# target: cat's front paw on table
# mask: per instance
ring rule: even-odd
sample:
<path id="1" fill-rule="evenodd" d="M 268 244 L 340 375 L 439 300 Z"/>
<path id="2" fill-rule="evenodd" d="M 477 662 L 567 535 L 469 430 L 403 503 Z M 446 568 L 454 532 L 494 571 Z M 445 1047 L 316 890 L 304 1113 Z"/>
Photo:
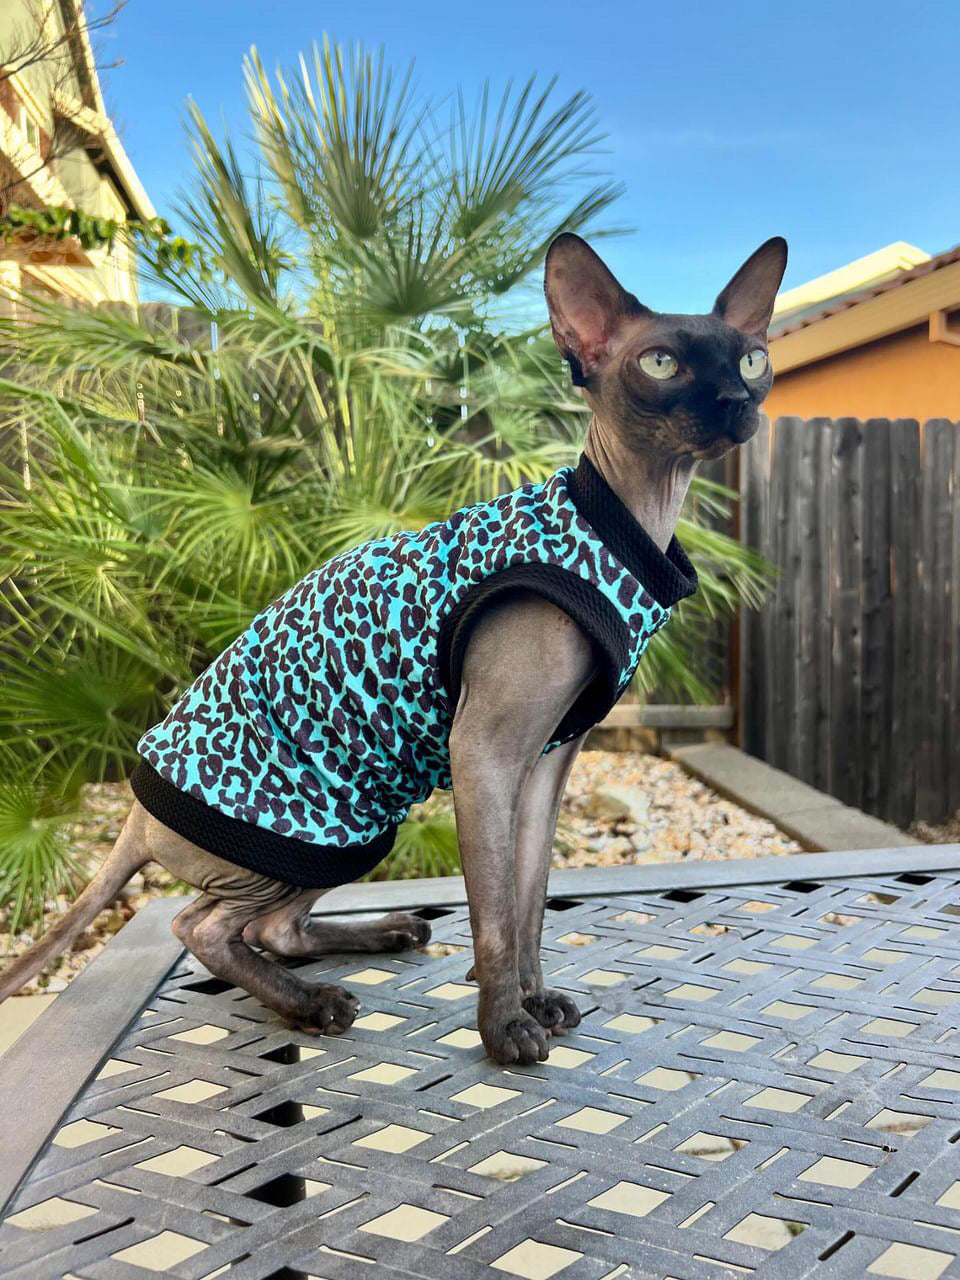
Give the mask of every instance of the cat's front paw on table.
<path id="1" fill-rule="evenodd" d="M 547 1059 L 549 1051 L 549 1036 L 539 1022 L 521 1007 L 517 1007 L 479 1015 L 478 1027 L 483 1044 L 490 1058 L 500 1065 L 529 1065 Z"/>
<path id="2" fill-rule="evenodd" d="M 579 1025 L 581 1018 L 580 1012 L 573 1000 L 561 992 L 549 988 L 524 996 L 522 1003 L 524 1010 L 552 1035 L 560 1034 Z"/>

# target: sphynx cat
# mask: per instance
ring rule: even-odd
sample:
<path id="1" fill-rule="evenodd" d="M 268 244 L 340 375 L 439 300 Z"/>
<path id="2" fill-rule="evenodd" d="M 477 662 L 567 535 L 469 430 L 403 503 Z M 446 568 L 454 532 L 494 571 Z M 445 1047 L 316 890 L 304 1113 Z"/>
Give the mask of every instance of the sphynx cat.
<path id="1" fill-rule="evenodd" d="M 597 675 L 598 655 L 591 640 L 566 612 L 538 594 L 519 591 L 491 603 L 470 632 L 448 745 L 456 818 L 474 945 L 474 976 L 479 986 L 478 1025 L 485 1051 L 499 1064 L 529 1064 L 546 1059 L 551 1039 L 580 1023 L 574 1000 L 543 985 L 540 944 L 551 850 L 563 789 L 584 735 L 541 754 L 559 722 Z M 662 552 L 669 544 L 697 463 L 720 456 L 751 438 L 759 424 L 758 409 L 773 384 L 765 337 L 786 263 L 786 241 L 770 238 L 746 260 L 719 295 L 710 314 L 669 314 L 651 310 L 625 291 L 593 250 L 575 234 L 556 238 L 546 258 L 545 292 L 554 338 L 592 412 L 583 450 L 597 472 Z M 307 983 L 263 953 L 302 958 L 343 951 L 388 952 L 423 946 L 430 926 L 415 914 L 393 913 L 371 923 L 312 919 L 311 910 L 324 891 L 287 885 L 210 854 L 172 831 L 135 802 L 121 833 L 100 871 L 61 920 L 0 975 L 0 1000 L 11 994 L 70 945 L 135 872 L 152 859 L 200 893 L 173 921 L 173 932 L 212 974 L 243 988 L 290 1023 L 308 1032 L 334 1034 L 348 1030 L 360 1006 L 354 996 L 339 986 Z"/>

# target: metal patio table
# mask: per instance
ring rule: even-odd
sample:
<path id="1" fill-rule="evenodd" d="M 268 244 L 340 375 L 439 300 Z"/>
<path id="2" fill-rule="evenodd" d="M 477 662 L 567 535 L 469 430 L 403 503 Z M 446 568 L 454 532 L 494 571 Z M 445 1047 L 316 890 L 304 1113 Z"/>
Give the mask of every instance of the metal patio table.
<path id="1" fill-rule="evenodd" d="M 167 928 L 179 901 L 157 900 L 140 913 L 1 1060 L 0 1275 L 28 1279 L 134 1280 L 159 1274 L 151 1249 L 164 1245 L 166 1276 L 263 1280 L 511 1276 L 592 1280 L 623 1275 L 712 1280 L 725 1276 L 960 1278 L 960 845 L 562 872 L 553 875 L 543 940 L 548 982 L 575 995 L 585 1016 L 578 1030 L 556 1041 L 548 1064 L 502 1069 L 487 1061 L 476 1037 L 468 923 L 461 879 L 353 885 L 323 900 L 331 915 L 420 907 L 435 931 L 427 952 L 327 957 L 300 965 L 305 976 L 344 983 L 361 997 L 360 1017 L 346 1036 L 316 1038 L 292 1032 L 244 992 L 212 977 L 180 949 Z"/>

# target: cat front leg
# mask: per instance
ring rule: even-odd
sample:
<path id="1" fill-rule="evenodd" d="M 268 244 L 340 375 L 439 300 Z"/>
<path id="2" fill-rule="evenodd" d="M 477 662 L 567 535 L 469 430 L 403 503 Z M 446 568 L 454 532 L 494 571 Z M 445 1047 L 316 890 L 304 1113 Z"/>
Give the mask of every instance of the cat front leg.
<path id="1" fill-rule="evenodd" d="M 515 858 L 515 879 L 518 905 L 519 973 L 523 1008 L 554 1036 L 580 1024 L 580 1013 L 571 996 L 545 987 L 541 964 L 541 938 L 550 865 L 557 820 L 564 790 L 573 764 L 587 735 L 583 735 L 539 758 L 523 790 L 518 817 Z"/>
<path id="2" fill-rule="evenodd" d="M 558 781 L 535 787 L 530 819 L 541 826 L 535 856 L 517 863 L 517 842 L 523 797 L 547 741 L 596 671 L 591 642 L 565 613 L 540 597 L 516 593 L 485 610 L 471 632 L 464 660 L 461 686 L 449 743 L 457 827 L 474 944 L 474 974 L 479 985 L 478 1030 L 489 1056 L 499 1063 L 528 1065 L 546 1059 L 550 1040 L 540 1020 L 525 1007 L 525 1000 L 540 996 L 539 935 L 555 815 L 550 812 Z M 528 992 L 521 983 L 521 955 Z"/>

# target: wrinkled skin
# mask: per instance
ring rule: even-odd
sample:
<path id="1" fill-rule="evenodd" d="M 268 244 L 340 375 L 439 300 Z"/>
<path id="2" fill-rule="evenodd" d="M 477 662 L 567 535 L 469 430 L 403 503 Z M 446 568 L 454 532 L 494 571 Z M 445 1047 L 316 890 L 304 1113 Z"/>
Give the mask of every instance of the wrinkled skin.
<path id="1" fill-rule="evenodd" d="M 561 795 L 582 738 L 540 755 L 567 711 L 600 671 L 591 642 L 568 615 L 537 595 L 517 593 L 487 609 L 470 636 L 449 744 L 457 824 L 474 944 L 479 1032 L 489 1057 L 501 1064 L 529 1064 L 547 1058 L 551 1038 L 577 1025 L 581 1014 L 568 995 L 544 987 L 540 945 L 549 863 Z M 667 548 L 696 465 L 748 440 L 758 427 L 758 409 L 773 382 L 768 368 L 758 377 L 743 375 L 742 358 L 766 347 L 766 332 L 786 262 L 786 242 L 775 237 L 751 255 L 719 296 L 712 314 L 688 316 L 652 312 L 623 289 L 593 251 L 576 236 L 562 235 L 547 255 L 545 288 L 554 336 L 593 412 L 583 451 L 661 550 Z M 416 915 L 395 913 L 373 922 L 311 921 L 310 909 L 320 896 L 244 870 L 201 850 L 165 827 L 135 803 L 115 848 L 101 870 L 61 922 L 0 976 L 0 999 L 13 992 L 68 945 L 134 872 L 152 858 L 201 893 L 174 921 L 174 933 L 213 974 L 250 992 L 292 1025 L 310 1033 L 342 1034 L 356 1017 L 359 1001 L 342 987 L 308 984 L 264 955 L 313 956 L 340 951 L 393 952 L 426 944 L 430 927 Z M 665 352 L 677 365 L 672 377 L 656 378 L 644 369 L 652 352 Z"/>

